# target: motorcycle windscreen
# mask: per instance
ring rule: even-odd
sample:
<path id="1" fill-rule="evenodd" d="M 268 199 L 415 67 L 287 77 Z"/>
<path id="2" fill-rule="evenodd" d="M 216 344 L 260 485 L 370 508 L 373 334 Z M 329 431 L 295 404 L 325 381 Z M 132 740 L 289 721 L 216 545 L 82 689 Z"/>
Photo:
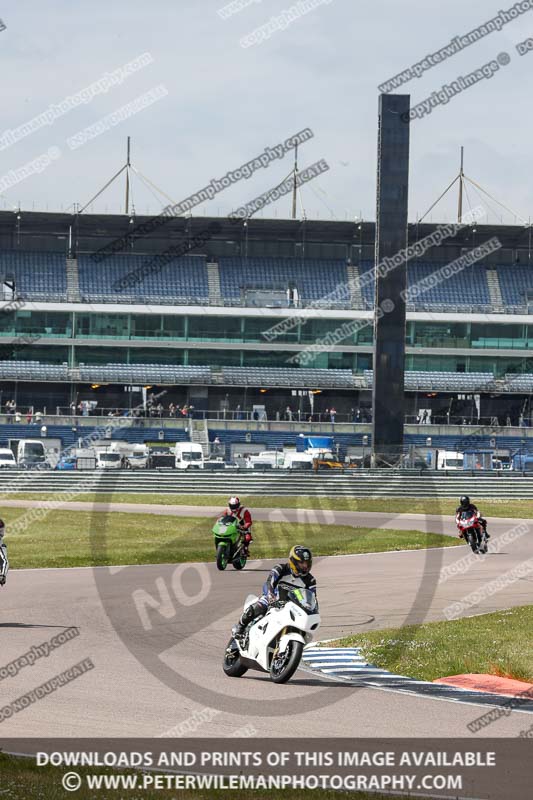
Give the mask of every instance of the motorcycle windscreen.
<path id="1" fill-rule="evenodd" d="M 318 606 L 317 598 L 315 592 L 306 589 L 294 588 L 289 594 L 290 599 L 298 604 L 303 609 L 309 613 L 313 613 L 317 610 Z"/>

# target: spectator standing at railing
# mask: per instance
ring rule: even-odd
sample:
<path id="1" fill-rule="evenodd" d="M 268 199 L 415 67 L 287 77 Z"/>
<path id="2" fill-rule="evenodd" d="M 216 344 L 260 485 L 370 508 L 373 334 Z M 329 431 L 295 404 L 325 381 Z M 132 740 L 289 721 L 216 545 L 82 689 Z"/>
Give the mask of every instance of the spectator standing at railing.
<path id="1" fill-rule="evenodd" d="M 33 419 L 33 407 L 32 407 L 28 409 L 28 411 L 26 417 L 27 424 L 31 424 Z"/>
<path id="2" fill-rule="evenodd" d="M 70 408 L 71 416 L 75 416 L 76 414 L 76 402 L 74 401 L 73 400 L 70 404 Z"/>
<path id="3" fill-rule="evenodd" d="M 175 417 L 176 413 L 176 406 L 171 402 L 168 407 L 169 417 Z"/>
<path id="4" fill-rule="evenodd" d="M 16 408 L 14 400 L 8 400 L 6 403 L 6 412 L 8 419 L 9 422 L 13 416 L 15 412 L 15 408 Z"/>

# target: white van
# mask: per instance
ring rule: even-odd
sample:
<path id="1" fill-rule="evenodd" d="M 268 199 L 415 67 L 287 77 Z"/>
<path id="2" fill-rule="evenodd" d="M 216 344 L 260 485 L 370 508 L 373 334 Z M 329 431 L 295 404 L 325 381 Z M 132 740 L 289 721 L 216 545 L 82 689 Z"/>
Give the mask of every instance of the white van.
<path id="1" fill-rule="evenodd" d="M 12 450 L 8 448 L 0 448 L 0 468 L 16 468 L 17 464 Z"/>
<path id="2" fill-rule="evenodd" d="M 313 466 L 313 457 L 310 453 L 291 451 L 285 452 L 285 458 L 283 464 L 283 469 L 298 470 L 312 470 Z"/>
<path id="3" fill-rule="evenodd" d="M 438 451 L 437 466 L 437 470 L 463 470 L 463 453 L 451 451 Z"/>
<path id="4" fill-rule="evenodd" d="M 175 467 L 178 469 L 204 469 L 204 458 L 202 446 L 199 443 L 187 442 L 185 443 L 177 443 L 175 447 Z"/>
<path id="5" fill-rule="evenodd" d="M 101 450 L 97 452 L 97 460 L 96 465 L 98 469 L 121 469 L 122 455 L 118 452 L 110 451 L 106 451 Z"/>
<path id="6" fill-rule="evenodd" d="M 283 452 L 272 450 L 267 451 L 263 451 L 258 454 L 251 456 L 248 463 L 249 468 L 260 470 L 262 468 L 272 469 L 282 467 L 285 459 L 285 455 Z"/>

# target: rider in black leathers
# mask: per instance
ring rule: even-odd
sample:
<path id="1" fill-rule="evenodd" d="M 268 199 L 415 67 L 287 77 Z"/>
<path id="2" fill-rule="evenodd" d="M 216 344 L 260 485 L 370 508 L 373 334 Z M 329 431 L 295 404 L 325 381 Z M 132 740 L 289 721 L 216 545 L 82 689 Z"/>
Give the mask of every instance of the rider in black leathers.
<path id="1" fill-rule="evenodd" d="M 8 571 L 9 569 L 9 563 L 7 553 L 7 546 L 4 542 L 3 539 L 5 531 L 5 526 L 3 520 L 0 519 L 0 586 L 5 585 Z"/>
<path id="2" fill-rule="evenodd" d="M 462 496 L 460 499 L 460 504 L 456 511 L 456 523 L 458 522 L 461 514 L 465 512 L 470 513 L 475 513 L 481 526 L 483 529 L 484 536 L 489 540 L 490 536 L 486 530 L 487 526 L 487 520 L 481 516 L 481 514 L 476 505 L 472 504 L 468 496 Z"/>

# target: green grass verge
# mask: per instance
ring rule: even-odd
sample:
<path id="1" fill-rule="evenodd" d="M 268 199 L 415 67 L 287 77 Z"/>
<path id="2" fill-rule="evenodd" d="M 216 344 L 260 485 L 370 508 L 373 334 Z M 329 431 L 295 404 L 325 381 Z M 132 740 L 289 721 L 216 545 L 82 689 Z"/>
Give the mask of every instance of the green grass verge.
<path id="1" fill-rule="evenodd" d="M 6 542 L 9 548 L 10 563 L 13 568 L 58 567 L 158 563 L 176 563 L 214 560 L 214 543 L 211 531 L 213 518 L 177 517 L 147 514 L 54 511 L 42 520 L 31 522 L 24 531 L 9 536 L 9 525 L 26 513 L 25 509 L 6 508 L 2 512 L 7 528 Z M 335 555 L 455 546 L 461 544 L 459 539 L 438 534 L 427 534 L 417 531 L 381 530 L 338 525 L 298 524 L 285 525 L 280 523 L 256 522 L 254 526 L 254 542 L 252 546 L 252 558 L 285 558 L 289 549 L 297 541 L 305 542 L 318 555 Z"/>
<path id="2" fill-rule="evenodd" d="M 468 673 L 490 674 L 533 682 L 533 640 L 531 636 L 533 625 L 533 606 L 523 606 L 504 611 L 456 620 L 370 632 L 344 638 L 336 642 L 337 646 L 359 646 L 370 663 L 398 674 L 429 681 L 442 677 Z"/>
<path id="3" fill-rule="evenodd" d="M 62 777 L 69 769 L 52 767 L 37 767 L 34 759 L 24 758 L 13 758 L 0 753 L 1 796 L 9 800 L 28 800 L 33 797 L 42 800 L 70 800 L 74 797 L 80 800 L 117 800 L 121 797 L 141 797 L 140 792 L 126 791 L 122 794 L 116 790 L 88 790 L 84 785 L 75 793 L 65 791 L 61 785 Z M 267 791 L 183 791 L 162 789 L 154 791 L 142 790 L 142 800 L 228 800 L 229 796 L 238 800 L 272 800 L 273 794 Z M 305 797 L 311 800 L 338 800 L 340 792 L 288 790 L 283 792 L 283 800 L 300 800 Z M 400 800 L 389 795 L 349 792 L 341 795 L 356 800 Z M 95 770 L 75 769 L 82 777 L 88 774 L 114 774 L 111 770 L 99 769 Z M 120 774 L 131 774 L 126 771 Z"/>
<path id="4" fill-rule="evenodd" d="M 288 508 L 329 509 L 357 511 L 386 511 L 390 513 L 412 513 L 454 516 L 459 498 L 426 499 L 387 497 L 385 493 L 382 497 L 354 498 L 347 497 L 331 498 L 319 496 L 241 496 L 241 500 L 251 508 Z M 174 505 L 193 505 L 197 506 L 212 505 L 224 508 L 227 503 L 227 496 L 198 494 L 192 495 L 145 493 L 119 493 L 113 494 L 83 493 L 68 499 L 89 502 L 114 502 Z M 472 492 L 473 486 L 465 479 L 465 491 L 469 491 L 473 500 L 479 505 L 486 516 L 500 517 L 533 518 L 533 500 L 483 500 Z M 49 500 L 51 496 L 56 496 L 56 491 L 48 493 L 0 493 L 0 502 L 5 499 Z"/>

